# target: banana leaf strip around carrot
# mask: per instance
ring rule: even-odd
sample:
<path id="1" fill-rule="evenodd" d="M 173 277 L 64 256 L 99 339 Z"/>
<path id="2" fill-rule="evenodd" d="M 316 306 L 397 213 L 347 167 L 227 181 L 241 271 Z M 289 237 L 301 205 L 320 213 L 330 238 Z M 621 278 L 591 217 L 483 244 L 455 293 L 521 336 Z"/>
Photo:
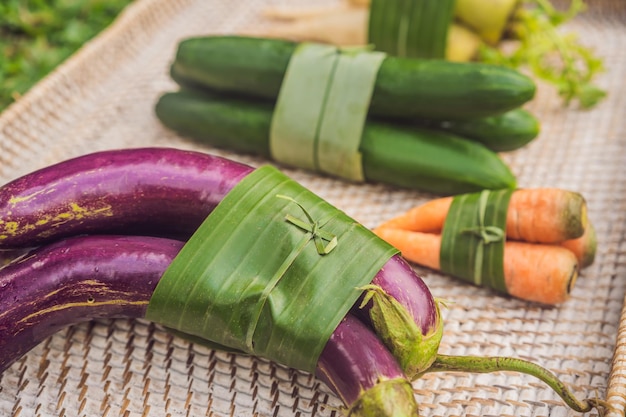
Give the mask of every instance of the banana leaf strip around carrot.
<path id="1" fill-rule="evenodd" d="M 456 197 L 451 205 L 447 219 L 442 232 L 442 240 L 440 258 L 440 266 L 442 271 L 464 279 L 477 285 L 485 285 L 500 291 L 506 291 L 504 276 L 503 259 L 506 218 L 507 209 L 512 190 L 503 191 L 483 191 L 479 193 L 467 194 Z"/>

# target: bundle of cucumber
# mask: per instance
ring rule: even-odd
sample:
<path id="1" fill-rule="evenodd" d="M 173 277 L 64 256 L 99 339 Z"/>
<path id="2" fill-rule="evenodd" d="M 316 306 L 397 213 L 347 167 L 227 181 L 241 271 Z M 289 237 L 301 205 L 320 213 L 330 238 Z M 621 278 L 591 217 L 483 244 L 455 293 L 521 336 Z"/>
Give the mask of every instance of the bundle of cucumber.
<path id="1" fill-rule="evenodd" d="M 486 64 L 415 59 L 384 55 L 373 77 L 370 97 L 366 104 L 362 124 L 341 126 L 341 119 L 337 131 L 358 136 L 355 150 L 361 163 L 362 180 L 442 194 L 455 194 L 486 189 L 516 188 L 516 178 L 497 153 L 521 148 L 537 136 L 540 123 L 522 106 L 534 97 L 535 85 L 531 79 L 514 70 Z M 183 135 L 215 146 L 274 159 L 277 152 L 271 148 L 280 99 L 294 55 L 306 44 L 284 40 L 238 36 L 211 36 L 186 39 L 180 42 L 170 74 L 181 87 L 179 91 L 164 93 L 156 105 L 156 114 L 163 124 Z M 288 106 L 292 106 L 290 122 L 296 131 L 319 129 L 319 121 L 307 120 L 309 96 L 318 93 L 304 80 L 302 90 L 291 88 L 290 95 L 297 97 Z M 309 61 L 307 77 L 316 78 L 329 64 L 322 58 Z M 325 114 L 341 114 L 341 108 L 332 109 L 327 106 Z M 321 151 L 316 157 L 322 165 L 328 156 Z M 366 59 L 379 52 L 360 50 Z M 311 166 L 279 160 L 285 164 L 307 168 Z M 348 56 L 356 51 L 339 51 Z M 357 78 L 362 75 L 350 75 L 347 79 Z"/>

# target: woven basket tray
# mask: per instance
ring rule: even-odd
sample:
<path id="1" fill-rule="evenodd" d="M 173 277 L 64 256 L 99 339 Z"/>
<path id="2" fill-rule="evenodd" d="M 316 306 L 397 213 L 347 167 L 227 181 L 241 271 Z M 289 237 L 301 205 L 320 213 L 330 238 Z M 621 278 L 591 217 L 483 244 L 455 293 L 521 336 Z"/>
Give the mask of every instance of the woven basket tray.
<path id="1" fill-rule="evenodd" d="M 626 199 L 626 6 L 623 0 L 594 0 L 588 12 L 569 25 L 603 58 L 608 69 L 598 81 L 611 94 L 593 111 L 564 110 L 552 88 L 542 85 L 530 108 L 542 121 L 541 137 L 523 149 L 503 156 L 518 176 L 520 187 L 553 186 L 581 191 L 589 202 L 589 214 L 598 232 L 599 246 L 596 262 L 581 275 L 570 301 L 557 308 L 547 308 L 504 297 L 424 269 L 419 269 L 435 296 L 451 301 L 444 315 L 446 324 L 441 353 L 514 356 L 531 360 L 553 371 L 581 397 L 605 397 L 613 407 L 612 416 L 623 416 L 626 402 Z M 262 360 L 228 354 L 188 343 L 143 320 L 100 320 L 70 327 L 47 339 L 0 376 L 0 416 L 319 416 L 339 416 L 340 401 L 313 376 Z M 186 36 L 213 33 L 233 33 L 261 24 L 259 11 L 271 2 L 256 0 L 135 0 L 112 26 L 0 115 L 0 181 L 5 182 L 33 170 L 67 158 L 104 149 L 150 146 L 169 146 L 210 152 L 255 165 L 268 161 L 201 146 L 167 131 L 154 116 L 153 107 L 160 93 L 176 88 L 166 74 L 178 41 Z M 454 373 L 431 374 L 413 384 L 424 416 L 575 416 L 547 386 L 532 377 L 502 372 L 478 375 Z M 370 228 L 433 196 L 376 185 L 353 185 L 295 170 L 284 171 Z"/>

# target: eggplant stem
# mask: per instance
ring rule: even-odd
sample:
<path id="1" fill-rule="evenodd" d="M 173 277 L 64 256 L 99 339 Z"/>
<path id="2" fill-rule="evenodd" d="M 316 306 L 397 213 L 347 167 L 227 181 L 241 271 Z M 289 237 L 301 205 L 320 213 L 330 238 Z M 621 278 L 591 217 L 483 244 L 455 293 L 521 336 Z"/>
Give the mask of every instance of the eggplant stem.
<path id="1" fill-rule="evenodd" d="M 423 372 L 423 374 L 433 372 L 457 372 L 488 373 L 502 371 L 510 371 L 524 373 L 535 377 L 542 381 L 552 388 L 563 400 L 570 408 L 578 412 L 588 412 L 595 408 L 600 412 L 600 415 L 604 415 L 604 410 L 610 408 L 610 405 L 605 401 L 598 398 L 592 398 L 579 400 L 562 381 L 560 381 L 556 375 L 548 370 L 534 363 L 522 359 L 505 357 L 452 356 L 439 354 L 430 368 Z"/>

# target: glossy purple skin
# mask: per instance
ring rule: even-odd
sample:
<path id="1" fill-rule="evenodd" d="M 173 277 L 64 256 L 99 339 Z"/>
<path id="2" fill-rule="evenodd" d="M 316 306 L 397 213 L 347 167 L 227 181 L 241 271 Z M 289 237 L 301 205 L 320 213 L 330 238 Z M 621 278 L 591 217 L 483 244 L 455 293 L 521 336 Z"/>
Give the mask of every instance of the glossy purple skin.
<path id="1" fill-rule="evenodd" d="M 0 249 L 37 245 L 55 239 L 85 233 L 135 234 L 173 237 L 177 238 L 190 235 L 223 198 L 253 168 L 227 159 L 203 153 L 167 148 L 139 148 L 99 152 L 68 160 L 28 174 L 9 183 L 0 188 Z"/>
<path id="2" fill-rule="evenodd" d="M 359 398 L 363 391 L 370 389 L 382 379 L 406 378 L 396 360 L 373 332 L 359 319 L 349 313 L 336 328 L 322 352 L 317 365 L 316 376 L 323 381 L 341 397 L 345 404 L 351 405 Z"/>
<path id="3" fill-rule="evenodd" d="M 120 317 L 135 318 L 144 316 L 148 301 L 160 277 L 184 244 L 175 240 L 147 237 L 104 236 L 70 238 L 36 249 L 17 259 L 0 270 L 0 373 L 39 343 L 59 330 L 75 323 L 96 318 L 111 318 Z"/>
<path id="4" fill-rule="evenodd" d="M 150 234 L 156 236 L 175 236 L 185 241 L 220 201 L 253 168 L 214 156 L 164 148 L 146 148 L 95 153 L 61 163 L 25 176 L 0 188 L 0 248 L 28 246 L 67 236 L 94 233 Z M 46 275 L 23 261 L 0 270 L 0 371 L 39 342 L 68 324 L 96 317 L 142 317 L 154 286 L 165 269 L 164 265 L 141 268 L 133 278 L 125 278 L 127 265 L 111 260 L 103 270 L 104 253 L 86 262 L 72 256 L 65 258 L 48 251 L 58 252 L 64 248 L 53 245 L 42 249 L 51 258 L 49 262 L 58 272 Z M 342 336 L 333 336 L 319 362 L 327 368 L 320 374 L 329 377 L 340 358 L 352 349 L 366 349 L 363 353 L 367 359 L 364 365 L 344 361 L 346 368 L 329 383 L 349 405 L 355 398 L 355 389 L 367 389 L 380 377 L 396 378 L 402 374 L 395 360 L 369 329 L 366 336 L 350 339 L 355 346 L 347 350 L 333 343 L 347 343 Z M 400 256 L 393 256 L 372 281 L 397 298 L 411 313 L 425 335 L 433 328 L 439 319 L 433 298 L 422 280 Z M 127 297 L 136 303 L 85 304 L 85 296 L 100 289 L 102 297 Z M 32 316 L 37 322 L 18 332 L 11 323 L 21 323 L 16 317 L 25 317 L 43 309 L 47 314 Z M 13 289 L 5 292 L 2 286 L 11 289 L 4 274 L 11 272 L 18 275 L 23 268 L 25 277 L 13 281 Z M 67 297 L 79 303 L 66 309 L 45 310 L 66 302 Z M 17 346 L 12 354 L 5 354 L 7 337 L 12 337 L 10 347 Z M 53 297 L 45 297 L 58 285 L 68 284 Z M 91 288 L 97 277 L 112 282 Z M 31 285 L 18 290 L 20 280 Z M 372 343 L 362 344 L 362 338 L 371 339 Z M 359 375 L 357 369 L 366 369 L 365 374 Z M 347 331 L 341 323 L 338 332 Z M 16 303 L 12 298 L 19 298 L 24 302 Z M 354 325 L 349 328 L 361 333 Z M 114 274 L 115 267 L 122 273 Z M 115 257 L 117 252 L 113 251 L 109 255 Z M 151 276 L 148 280 L 142 272 Z"/>
<path id="5" fill-rule="evenodd" d="M 7 369 L 12 363 L 55 332 L 72 324 L 97 318 L 137 318 L 144 317 L 149 300 L 161 276 L 182 247 L 183 242 L 163 238 L 102 235 L 69 238 L 31 251 L 0 270 L 0 373 Z M 371 388 L 381 379 L 405 378 L 395 359 L 373 332 L 357 318 L 349 314 L 335 330 L 320 356 L 316 373 L 349 406 L 357 400 L 362 391 Z"/>
<path id="6" fill-rule="evenodd" d="M 186 240 L 229 191 L 254 168 L 224 158 L 202 153 L 169 148 L 139 148 L 99 152 L 68 160 L 23 176 L 0 188 L 0 249 L 31 246 L 55 239 L 74 235 L 94 233 L 118 234 L 137 234 L 176 238 Z M 436 326 L 438 317 L 433 298 L 423 281 L 400 256 L 393 256 L 375 277 L 373 283 L 381 286 L 405 305 L 425 334 Z"/>
<path id="7" fill-rule="evenodd" d="M 394 255 L 381 269 L 372 280 L 372 284 L 377 285 L 384 289 L 386 293 L 394 298 L 409 311 L 417 325 L 421 328 L 422 334 L 426 335 L 436 329 L 439 321 L 441 318 L 431 292 L 422 279 L 405 260 L 399 255 Z M 370 306 L 366 306 L 359 311 L 354 312 L 367 321 L 370 314 L 366 314 Z"/>

